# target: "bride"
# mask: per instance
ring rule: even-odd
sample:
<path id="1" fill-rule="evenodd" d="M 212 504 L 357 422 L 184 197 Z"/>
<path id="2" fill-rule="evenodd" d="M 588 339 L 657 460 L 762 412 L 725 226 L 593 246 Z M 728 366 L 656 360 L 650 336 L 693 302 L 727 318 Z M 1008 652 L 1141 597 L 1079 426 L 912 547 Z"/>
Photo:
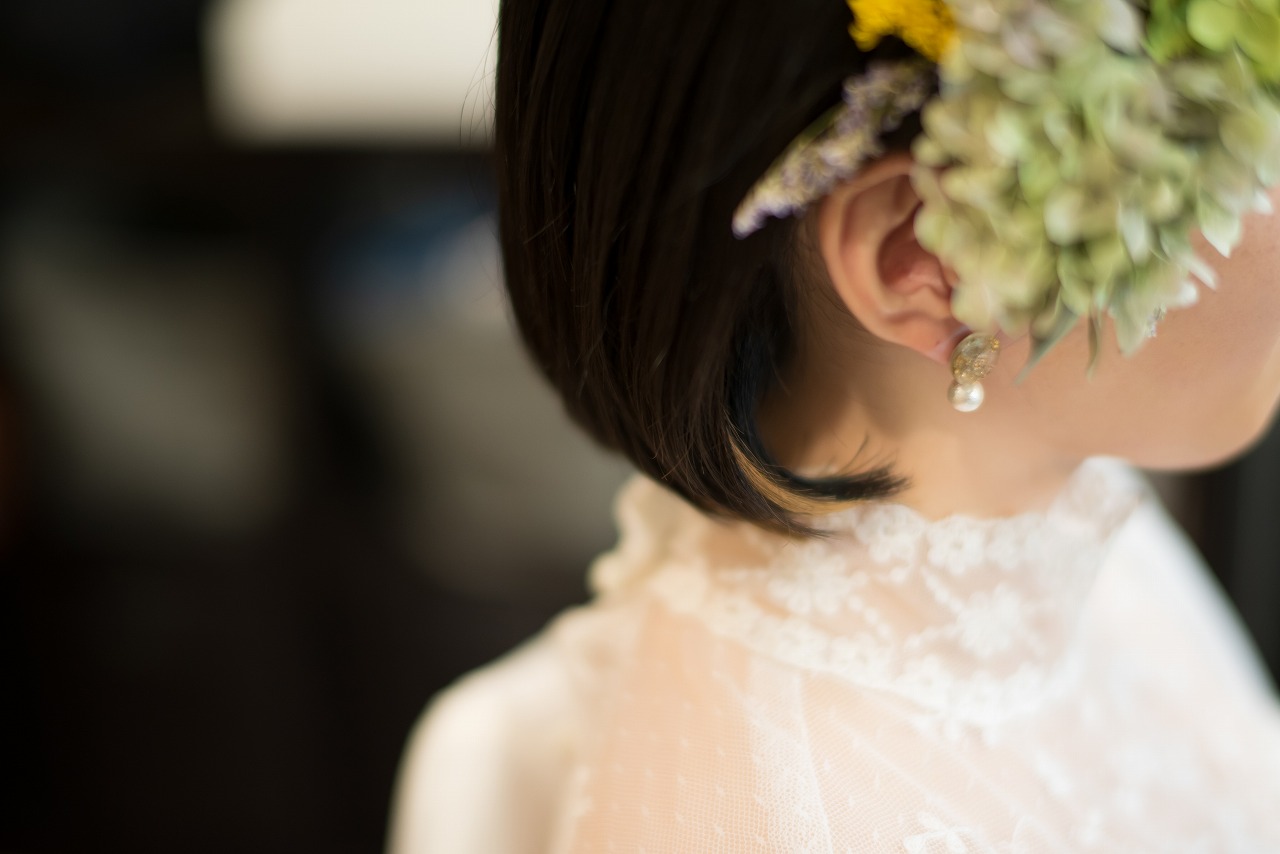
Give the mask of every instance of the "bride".
<path id="1" fill-rule="evenodd" d="M 1268 428 L 1280 397 L 1280 247 L 1268 188 L 1280 181 L 1279 20 L 1246 0 L 1140 4 L 1133 0 L 841 0 L 730 3 L 713 0 L 503 0 L 500 14 L 496 133 L 503 252 L 515 318 L 534 358 L 585 431 L 641 470 L 617 500 L 621 542 L 591 567 L 592 603 L 565 613 L 524 646 L 445 691 L 427 711 L 407 750 L 393 822 L 394 852 L 1241 852 L 1280 851 L 1280 722 L 1273 687 L 1206 569 L 1130 466 L 1175 470 L 1210 466 L 1242 452 Z"/>

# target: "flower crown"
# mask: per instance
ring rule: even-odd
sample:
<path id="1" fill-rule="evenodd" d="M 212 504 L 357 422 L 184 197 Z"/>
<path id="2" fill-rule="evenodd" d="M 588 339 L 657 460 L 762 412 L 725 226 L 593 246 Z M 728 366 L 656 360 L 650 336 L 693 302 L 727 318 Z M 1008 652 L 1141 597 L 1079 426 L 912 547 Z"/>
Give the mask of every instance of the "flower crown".
<path id="1" fill-rule="evenodd" d="M 922 132 L 913 145 L 913 184 L 922 201 L 914 226 L 919 242 L 958 274 L 952 302 L 954 316 L 974 330 L 1033 336 L 1033 363 L 1084 318 L 1088 320 L 1094 358 L 1103 316 L 1111 316 L 1121 348 L 1127 355 L 1138 349 L 1167 310 L 1196 302 L 1196 283 L 1215 286 L 1214 270 L 1193 250 L 1188 235 L 1196 227 L 1224 257 L 1239 243 L 1244 213 L 1271 211 L 1266 189 L 1280 181 L 1280 0 L 847 0 L 855 18 L 849 31 L 860 49 L 870 50 L 886 36 L 899 37 L 919 58 L 870 64 L 868 72 L 845 82 L 842 101 L 799 137 L 751 190 L 734 215 L 734 232 L 744 238 L 771 217 L 800 212 L 883 151 L 879 139 L 922 105 Z"/>

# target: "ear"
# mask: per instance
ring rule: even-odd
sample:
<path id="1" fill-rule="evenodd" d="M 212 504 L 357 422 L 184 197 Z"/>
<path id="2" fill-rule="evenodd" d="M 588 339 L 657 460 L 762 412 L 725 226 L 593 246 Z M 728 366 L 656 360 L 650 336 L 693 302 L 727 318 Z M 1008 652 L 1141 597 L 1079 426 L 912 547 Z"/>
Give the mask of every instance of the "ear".
<path id="1" fill-rule="evenodd" d="M 914 161 L 902 152 L 882 158 L 830 193 L 821 203 L 817 212 L 817 243 L 837 296 L 864 328 L 884 341 L 909 348 L 937 362 L 945 363 L 955 342 L 968 330 L 951 315 L 951 282 L 937 258 L 921 247 L 915 236 L 914 221 L 920 202 L 909 180 Z"/>

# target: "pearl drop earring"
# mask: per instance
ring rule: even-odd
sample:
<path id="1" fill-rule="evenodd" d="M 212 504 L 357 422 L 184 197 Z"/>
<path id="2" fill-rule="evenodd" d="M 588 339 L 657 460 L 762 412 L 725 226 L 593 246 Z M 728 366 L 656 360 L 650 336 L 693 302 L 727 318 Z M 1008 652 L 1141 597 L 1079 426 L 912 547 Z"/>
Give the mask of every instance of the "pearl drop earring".
<path id="1" fill-rule="evenodd" d="M 948 390 L 948 399 L 956 410 L 962 412 L 973 412 L 981 406 L 986 395 L 981 381 L 994 370 L 1000 347 L 998 339 L 993 336 L 975 332 L 963 339 L 952 352 L 950 365 L 954 380 Z"/>

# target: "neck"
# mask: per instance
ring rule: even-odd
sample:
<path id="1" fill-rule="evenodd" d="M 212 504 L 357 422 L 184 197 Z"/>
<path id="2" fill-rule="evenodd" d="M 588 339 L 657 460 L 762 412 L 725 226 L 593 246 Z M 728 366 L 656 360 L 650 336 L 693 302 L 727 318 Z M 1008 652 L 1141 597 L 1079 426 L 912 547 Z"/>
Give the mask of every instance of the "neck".
<path id="1" fill-rule="evenodd" d="M 798 354 L 782 383 L 767 399 L 761 413 L 762 426 L 775 458 L 789 469 L 808 476 L 855 472 L 887 464 L 910 483 L 894 500 L 934 519 L 956 514 L 978 517 L 1000 517 L 1044 509 L 1060 491 L 1082 460 L 1054 454 L 1028 430 L 1019 429 L 1017 389 L 1011 379 L 1026 357 L 1025 346 L 1011 345 L 998 374 L 987 383 L 988 399 L 976 413 L 958 413 L 945 398 L 950 376 L 946 368 L 903 348 L 872 341 L 865 334 L 843 337 L 846 352 L 835 359 L 829 347 L 820 359 L 809 353 Z"/>

